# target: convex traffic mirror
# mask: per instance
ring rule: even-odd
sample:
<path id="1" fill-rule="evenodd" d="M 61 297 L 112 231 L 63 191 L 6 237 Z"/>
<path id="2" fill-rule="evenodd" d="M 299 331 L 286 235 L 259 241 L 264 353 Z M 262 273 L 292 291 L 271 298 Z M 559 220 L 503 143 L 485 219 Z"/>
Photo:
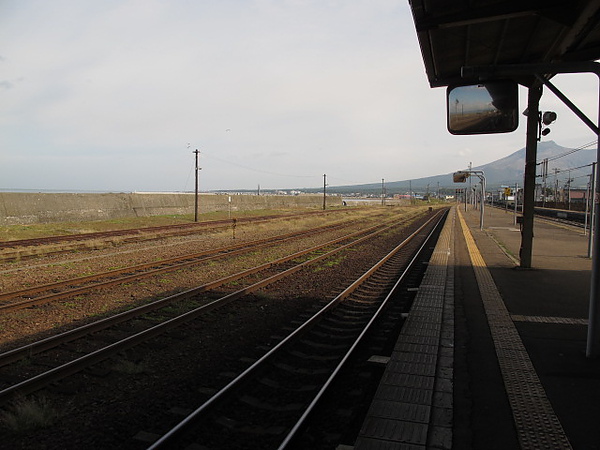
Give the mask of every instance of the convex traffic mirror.
<path id="1" fill-rule="evenodd" d="M 447 125 L 450 133 L 460 135 L 513 132 L 518 126 L 518 91 L 517 84 L 512 81 L 503 80 L 486 82 L 473 85 L 449 86 L 447 90 Z"/>

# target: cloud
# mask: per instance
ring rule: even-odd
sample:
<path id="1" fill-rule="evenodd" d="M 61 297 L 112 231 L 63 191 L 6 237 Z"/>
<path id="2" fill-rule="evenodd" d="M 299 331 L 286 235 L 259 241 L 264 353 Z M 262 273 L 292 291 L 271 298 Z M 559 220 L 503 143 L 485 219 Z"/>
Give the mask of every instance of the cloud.
<path id="1" fill-rule="evenodd" d="M 459 157 L 464 158 L 466 158 L 472 155 L 473 153 L 472 149 L 468 148 L 461 148 L 463 149 L 459 149 L 457 153 Z"/>
<path id="2" fill-rule="evenodd" d="M 324 172 L 332 178 L 356 183 L 406 179 L 448 172 L 464 166 L 468 155 L 476 165 L 487 163 L 523 147 L 524 133 L 503 137 L 450 137 L 445 128 L 445 90 L 429 89 L 408 4 L 401 0 L 312 0 L 226 0 L 215 2 L 132 0 L 34 2 L 27 0 L 0 5 L 0 41 L 4 42 L 2 58 L 3 79 L 0 83 L 0 178 L 7 187 L 110 190 L 181 190 L 194 159 L 187 144 L 202 151 L 202 189 L 319 186 Z M 555 132 L 576 141 L 581 132 L 572 132 L 557 123 Z M 43 161 L 45 166 L 30 177 L 31 161 Z"/>

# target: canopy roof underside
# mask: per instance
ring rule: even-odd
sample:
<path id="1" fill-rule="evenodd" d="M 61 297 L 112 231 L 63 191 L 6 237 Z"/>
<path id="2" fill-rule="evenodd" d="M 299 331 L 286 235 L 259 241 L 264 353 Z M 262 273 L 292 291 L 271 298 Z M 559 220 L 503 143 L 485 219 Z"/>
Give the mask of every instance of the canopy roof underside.
<path id="1" fill-rule="evenodd" d="M 431 87 L 436 87 L 475 81 L 462 78 L 461 71 L 462 66 L 490 66 L 522 64 L 595 61 L 600 58 L 600 0 L 419 0 L 409 0 L 428 79 Z M 518 81 L 527 85 L 530 80 L 526 77 Z"/>

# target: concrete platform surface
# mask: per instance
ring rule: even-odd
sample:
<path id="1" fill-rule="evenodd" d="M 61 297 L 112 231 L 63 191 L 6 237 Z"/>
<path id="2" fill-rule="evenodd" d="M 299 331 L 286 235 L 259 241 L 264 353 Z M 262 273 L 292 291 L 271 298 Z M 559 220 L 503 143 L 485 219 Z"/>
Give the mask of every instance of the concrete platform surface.
<path id="1" fill-rule="evenodd" d="M 600 360 L 586 358 L 587 325 L 591 261 L 588 257 L 588 237 L 583 230 L 539 219 L 535 219 L 532 269 L 521 269 L 517 267 L 521 235 L 514 223 L 514 213 L 487 207 L 484 219 L 484 231 L 479 230 L 479 211 L 470 210 L 462 213 L 477 246 L 483 257 L 507 311 L 541 385 L 540 395 L 545 395 L 571 447 L 577 449 L 600 449 Z M 540 430 L 542 424 L 548 419 L 547 414 L 534 399 L 527 396 L 513 401 L 530 401 L 523 406 L 530 422 L 521 425 Z M 459 300 L 464 305 L 467 328 L 476 328 L 472 302 L 463 295 Z M 473 425 L 486 421 L 479 418 L 477 411 L 484 412 L 485 395 L 473 401 L 479 405 L 472 411 Z M 466 339 L 467 351 L 465 357 L 482 350 L 468 333 Z M 477 445 L 479 435 L 489 435 L 484 426 L 473 433 L 473 443 Z M 565 448 L 564 443 L 556 441 L 537 448 Z M 520 417 L 512 404 L 510 410 L 518 429 Z M 511 390 L 505 374 L 503 379 L 504 391 Z M 530 448 L 527 442 L 520 442 L 521 448 Z M 477 367 L 472 365 L 469 372 L 477 372 Z M 523 431 L 516 429 L 517 438 Z M 461 264 L 467 265 L 465 260 L 459 258 Z M 488 316 L 488 328 L 493 327 Z M 532 389 L 540 386 L 525 386 Z M 471 282 L 466 277 L 465 284 Z"/>
<path id="2" fill-rule="evenodd" d="M 569 449 L 600 449 L 600 360 L 585 357 L 591 261 L 587 256 L 588 239 L 583 230 L 535 219 L 532 269 L 517 268 L 522 235 L 511 211 L 485 208 L 484 230 L 480 230 L 480 212 L 460 205 L 452 209 L 446 226 L 452 234 L 440 240 L 434 254 L 449 256 L 429 265 L 434 274 L 424 280 L 408 320 L 421 320 L 409 328 L 418 341 L 428 343 L 427 351 L 415 344 L 415 337 L 401 336 L 356 445 L 357 449 Z M 399 362 L 423 362 L 415 375 L 398 373 Z M 405 384 L 411 381 L 413 385 L 389 387 L 388 380 Z M 407 395 L 414 387 L 421 395 Z"/>

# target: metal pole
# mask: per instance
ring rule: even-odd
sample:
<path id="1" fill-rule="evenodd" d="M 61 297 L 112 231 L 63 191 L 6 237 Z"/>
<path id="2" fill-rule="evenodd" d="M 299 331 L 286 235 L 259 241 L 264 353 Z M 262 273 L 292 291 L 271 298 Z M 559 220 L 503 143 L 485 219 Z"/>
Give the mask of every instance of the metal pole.
<path id="1" fill-rule="evenodd" d="M 475 170 L 477 171 L 470 170 L 469 173 L 477 176 L 480 180 L 481 185 L 480 202 L 480 229 L 483 230 L 484 226 L 484 214 L 485 206 L 484 208 L 485 199 L 486 185 L 486 181 L 485 176 L 483 171 Z"/>
<path id="2" fill-rule="evenodd" d="M 381 196 L 382 202 L 382 206 L 385 206 L 385 191 L 384 180 L 382 177 L 382 191 Z"/>
<path id="3" fill-rule="evenodd" d="M 483 230 L 484 228 L 484 202 L 485 198 L 486 184 L 485 177 L 481 175 L 479 175 L 481 182 L 482 189 L 480 203 L 480 229 Z"/>
<path id="4" fill-rule="evenodd" d="M 475 205 L 473 196 L 472 185 L 472 181 L 470 177 L 469 178 L 469 195 L 470 203 L 474 203 L 472 204 Z M 472 166 L 472 162 L 469 162 L 469 166 L 468 171 L 471 172 Z"/>

